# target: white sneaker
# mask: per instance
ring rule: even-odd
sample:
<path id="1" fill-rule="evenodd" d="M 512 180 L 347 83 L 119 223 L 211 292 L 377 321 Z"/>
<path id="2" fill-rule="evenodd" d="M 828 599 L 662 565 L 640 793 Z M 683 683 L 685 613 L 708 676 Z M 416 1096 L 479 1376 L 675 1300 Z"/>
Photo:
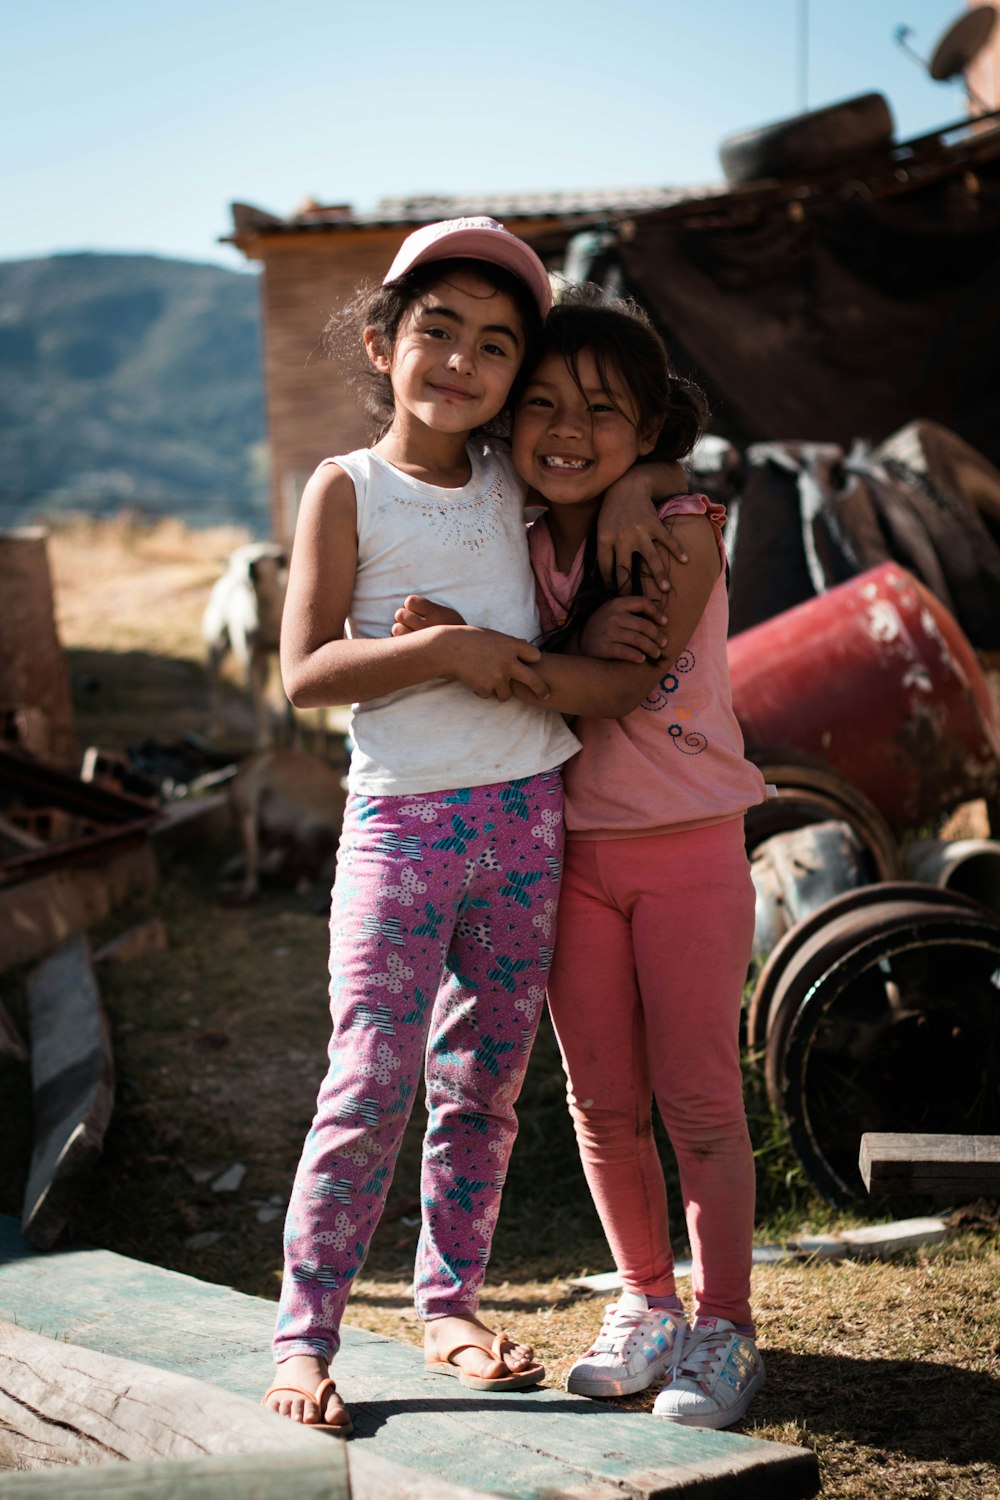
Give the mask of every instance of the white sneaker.
<path id="1" fill-rule="evenodd" d="M 570 1393 L 600 1398 L 628 1395 L 650 1387 L 671 1363 L 675 1349 L 687 1332 L 687 1324 L 682 1315 L 663 1308 L 650 1308 L 645 1295 L 625 1291 L 616 1302 L 608 1305 L 599 1336 L 585 1355 L 574 1363 L 567 1378 L 567 1389 Z"/>
<path id="2" fill-rule="evenodd" d="M 680 1424 L 717 1429 L 724 1428 L 740 1419 L 765 1382 L 764 1363 L 754 1339 L 739 1333 L 730 1321 L 719 1318 L 697 1318 L 682 1347 L 678 1345 L 675 1361 L 654 1404 L 652 1414 Z"/>

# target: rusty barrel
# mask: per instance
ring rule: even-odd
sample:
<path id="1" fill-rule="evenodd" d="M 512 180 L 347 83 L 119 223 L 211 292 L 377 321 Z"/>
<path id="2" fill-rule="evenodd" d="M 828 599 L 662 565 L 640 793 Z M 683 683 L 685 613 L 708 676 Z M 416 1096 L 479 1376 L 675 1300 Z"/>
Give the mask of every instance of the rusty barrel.
<path id="1" fill-rule="evenodd" d="M 749 753 L 765 751 L 775 759 L 785 749 L 815 758 L 844 775 L 871 800 L 895 832 L 916 827 L 965 800 L 990 794 L 1000 777 L 1000 714 L 971 645 L 942 603 L 901 567 L 890 561 L 730 639 L 728 650 L 735 708 Z"/>

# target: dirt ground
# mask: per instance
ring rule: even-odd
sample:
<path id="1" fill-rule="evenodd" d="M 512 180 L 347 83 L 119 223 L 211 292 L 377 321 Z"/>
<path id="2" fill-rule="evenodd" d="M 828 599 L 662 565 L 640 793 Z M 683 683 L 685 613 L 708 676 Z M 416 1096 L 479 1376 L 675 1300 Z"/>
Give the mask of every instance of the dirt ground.
<path id="1" fill-rule="evenodd" d="M 155 914 L 167 925 L 168 948 L 99 972 L 117 1060 L 117 1104 L 102 1159 L 71 1227 L 74 1237 L 268 1298 L 278 1295 L 282 1210 L 326 1059 L 326 934 L 321 891 L 269 889 L 251 906 L 236 902 L 220 873 L 237 846 L 228 837 L 163 861 L 157 890 L 116 911 L 94 934 L 95 943 Z M 754 1296 L 769 1381 L 739 1431 L 816 1449 L 826 1497 L 1000 1497 L 1000 1254 L 995 1207 L 981 1203 L 962 1212 L 945 1243 L 884 1261 L 791 1262 L 754 1268 Z M 151 737 L 164 742 L 206 729 L 206 692 L 198 644 L 198 619 L 219 560 L 242 537 L 120 522 L 63 528 L 49 541 L 61 635 L 68 652 L 81 742 L 117 748 Z M 552 1036 L 542 1029 L 522 1098 L 521 1125 L 490 1269 L 484 1312 L 536 1344 L 556 1385 L 601 1322 L 602 1300 L 569 1287 L 568 1278 L 611 1266 L 577 1163 Z M 347 1313 L 352 1323 L 414 1343 L 421 1339 L 409 1292 L 418 1216 L 419 1118 L 407 1136 L 384 1218 Z M 759 1242 L 843 1224 L 810 1191 L 749 1075 L 748 1101 L 759 1166 Z M 19 1214 L 30 1149 L 30 1090 L 25 1070 L 0 1064 L 0 1140 L 5 1142 L 0 1211 Z M 247 749 L 250 716 L 233 682 L 227 697 L 227 738 L 236 752 Z M 24 1025 L 23 974 L 5 975 L 4 1003 Z M 653 1393 L 626 1403 L 646 1411 Z"/>

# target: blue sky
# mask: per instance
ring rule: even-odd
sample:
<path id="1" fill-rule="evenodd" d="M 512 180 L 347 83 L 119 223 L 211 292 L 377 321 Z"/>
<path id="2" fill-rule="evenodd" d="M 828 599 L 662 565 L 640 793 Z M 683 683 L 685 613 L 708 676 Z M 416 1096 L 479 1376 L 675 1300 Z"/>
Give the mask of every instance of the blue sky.
<path id="1" fill-rule="evenodd" d="M 912 27 L 911 46 L 925 56 L 963 8 L 961 0 L 620 0 L 494 0 L 493 4 L 398 0 L 169 0 L 32 0 L 11 11 L 5 23 L 4 87 L 0 99 L 0 260 L 79 250 L 148 252 L 241 267 L 239 252 L 216 242 L 231 226 L 228 204 L 240 199 L 284 216 L 308 197 L 370 209 L 380 197 L 688 184 L 719 181 L 717 144 L 725 135 L 795 113 L 801 106 L 801 17 L 807 16 L 809 108 L 876 88 L 888 95 L 901 139 L 959 118 L 965 106 L 959 87 L 934 83 L 892 40 L 897 25 Z"/>

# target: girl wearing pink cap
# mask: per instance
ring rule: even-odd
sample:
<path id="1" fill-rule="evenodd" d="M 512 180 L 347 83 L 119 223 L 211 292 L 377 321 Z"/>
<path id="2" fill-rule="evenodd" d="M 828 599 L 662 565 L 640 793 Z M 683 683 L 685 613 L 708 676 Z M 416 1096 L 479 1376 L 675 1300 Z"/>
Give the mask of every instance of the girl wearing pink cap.
<path id="1" fill-rule="evenodd" d="M 524 524 L 525 489 L 505 449 L 480 434 L 505 406 L 516 374 L 537 345 L 550 300 L 547 273 L 530 248 L 491 219 L 426 226 L 409 237 L 382 285 L 353 304 L 372 379 L 366 403 L 379 431 L 375 446 L 323 461 L 305 489 L 298 518 L 282 632 L 281 661 L 286 692 L 298 707 L 352 703 L 354 751 L 331 913 L 329 1065 L 294 1183 L 285 1228 L 285 1268 L 274 1342 L 279 1377 L 263 1400 L 280 1414 L 347 1434 L 352 1421 L 328 1373 L 351 1284 L 364 1262 L 423 1070 L 429 1109 L 421 1175 L 422 1221 L 414 1281 L 428 1367 L 477 1389 L 528 1389 L 545 1376 L 531 1349 L 487 1328 L 475 1315 L 516 1125 L 514 1109 L 541 1010 L 553 941 L 563 842 L 561 766 L 580 746 L 561 718 L 606 695 L 608 712 L 624 712 L 612 663 L 543 655 L 530 643 L 540 632 Z M 415 584 L 478 626 L 446 625 L 394 637 L 395 608 Z M 652 652 L 664 634 L 658 602 L 636 617 Z M 632 511 L 656 526 L 644 476 L 632 486 Z"/>

